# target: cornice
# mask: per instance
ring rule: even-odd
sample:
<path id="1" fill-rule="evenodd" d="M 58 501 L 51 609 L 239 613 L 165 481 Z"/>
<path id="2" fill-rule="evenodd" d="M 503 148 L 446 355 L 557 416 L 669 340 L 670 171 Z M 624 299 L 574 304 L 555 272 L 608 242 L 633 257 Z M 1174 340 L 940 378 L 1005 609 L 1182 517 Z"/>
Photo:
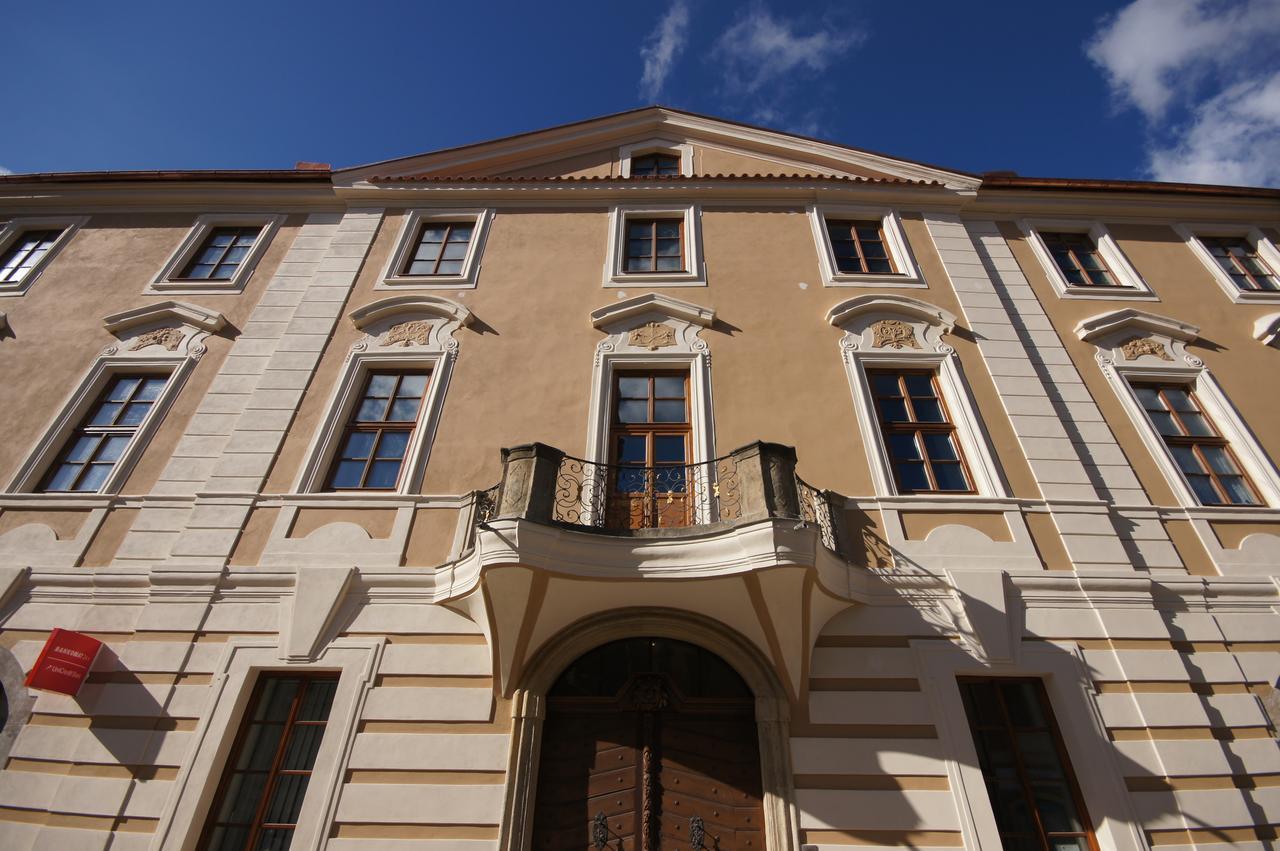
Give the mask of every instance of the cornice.
<path id="1" fill-rule="evenodd" d="M 600 329 L 620 320 L 651 312 L 657 312 L 704 327 L 710 327 L 716 318 L 714 310 L 661 293 L 650 292 L 645 294 L 609 304 L 592 312 L 590 316 L 593 327 Z"/>
<path id="2" fill-rule="evenodd" d="M 1175 340 L 1190 342 L 1196 339 L 1199 333 L 1199 327 L 1181 321 L 1131 308 L 1125 308 L 1089 317 L 1078 322 L 1074 329 L 1077 336 L 1085 342 L 1092 342 L 1117 331 L 1128 328 L 1139 329 L 1163 335 Z"/>

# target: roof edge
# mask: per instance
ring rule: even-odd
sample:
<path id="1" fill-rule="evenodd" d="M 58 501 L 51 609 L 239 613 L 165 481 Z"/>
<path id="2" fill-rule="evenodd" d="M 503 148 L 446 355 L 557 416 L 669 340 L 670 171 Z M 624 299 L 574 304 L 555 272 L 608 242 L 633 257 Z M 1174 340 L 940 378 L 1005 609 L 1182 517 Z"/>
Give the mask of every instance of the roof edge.
<path id="1" fill-rule="evenodd" d="M 219 183 L 254 182 L 287 182 L 330 183 L 332 171 L 323 169 L 204 169 L 200 170 L 167 170 L 50 172 L 0 175 L 0 184 L 43 183 L 118 183 L 141 182 L 215 182 Z"/>
<path id="2" fill-rule="evenodd" d="M 1153 181 L 1082 178 L 1029 177 L 1001 175 L 983 176 L 979 190 L 1012 189 L 1039 191 L 1078 191 L 1127 192 L 1213 196 L 1226 196 L 1280 199 L 1280 189 L 1257 187 Z"/>

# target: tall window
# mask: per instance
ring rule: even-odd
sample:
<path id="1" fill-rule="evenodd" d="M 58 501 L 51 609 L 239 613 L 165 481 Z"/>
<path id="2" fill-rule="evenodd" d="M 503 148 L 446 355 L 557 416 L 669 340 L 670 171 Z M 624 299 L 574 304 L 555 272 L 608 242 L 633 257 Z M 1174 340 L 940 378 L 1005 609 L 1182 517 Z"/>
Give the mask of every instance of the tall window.
<path id="1" fill-rule="evenodd" d="M 1081 233 L 1047 232 L 1041 231 L 1040 236 L 1058 268 L 1069 285 L 1076 286 L 1114 287 L 1119 285 L 1089 235 Z"/>
<path id="2" fill-rule="evenodd" d="M 201 843 L 201 851 L 288 851 L 310 778 L 323 737 L 337 684 L 337 674 L 309 675 L 263 674 L 259 679 L 212 808 Z"/>
<path id="3" fill-rule="evenodd" d="M 631 158 L 630 173 L 632 177 L 671 176 L 681 175 L 681 164 L 680 157 L 672 154 L 656 153 Z"/>
<path id="4" fill-rule="evenodd" d="M 149 375 L 116 375 L 110 381 L 101 395 L 71 436 L 46 478 L 42 490 L 48 492 L 96 492 L 100 491 L 167 383 L 169 376 Z"/>
<path id="5" fill-rule="evenodd" d="M 608 503 L 608 525 L 618 528 L 640 528 L 689 525 L 692 521 L 689 494 L 688 465 L 690 456 L 691 428 L 688 403 L 689 373 L 623 373 L 615 376 L 610 440 L 615 468 Z"/>
<path id="6" fill-rule="evenodd" d="M 960 679 L 959 684 L 980 764 L 1004 849 L 1012 851 L 1098 851 L 1086 811 L 1043 686 L 1039 679 Z"/>
<path id="7" fill-rule="evenodd" d="M 1134 383 L 1133 388 L 1155 429 L 1164 441 L 1180 470 L 1201 504 L 1208 505 L 1232 504 L 1257 505 L 1261 502 L 1252 484 L 1241 470 L 1226 440 L 1204 414 L 1194 394 L 1186 385 Z"/>
<path id="8" fill-rule="evenodd" d="M 427 386 L 429 375 L 423 371 L 381 371 L 370 373 L 361 396 L 353 409 L 329 477 L 329 488 L 333 490 L 370 489 L 392 490 L 397 486 L 407 450 L 415 429 Z"/>
<path id="9" fill-rule="evenodd" d="M 192 280 L 214 280 L 227 281 L 231 280 L 253 248 L 262 230 L 261 226 L 220 227 L 211 228 L 204 242 L 181 273 L 180 278 Z"/>
<path id="10" fill-rule="evenodd" d="M 882 222 L 877 220 L 861 221 L 827 219 L 826 225 L 834 256 L 837 270 L 842 273 L 893 274 L 897 272 L 887 250 Z"/>
<path id="11" fill-rule="evenodd" d="M 415 248 L 405 264 L 402 274 L 418 276 L 445 275 L 461 275 L 475 228 L 475 221 L 455 222 L 425 221 L 419 232 Z"/>
<path id="12" fill-rule="evenodd" d="M 18 236 L 0 258 L 0 283 L 18 282 L 24 279 L 40 262 L 56 242 L 64 230 L 61 229 L 27 231 Z"/>
<path id="13" fill-rule="evenodd" d="M 626 223 L 627 249 L 625 271 L 629 273 L 679 271 L 685 270 L 683 239 L 683 220 L 673 218 L 648 219 L 628 218 Z"/>
<path id="14" fill-rule="evenodd" d="M 955 427 L 950 420 L 938 387 L 936 375 L 928 370 L 876 369 L 867 372 L 885 445 L 891 460 L 896 485 L 900 493 L 953 492 L 973 492 L 971 481 L 960 452 Z"/>
<path id="15" fill-rule="evenodd" d="M 1246 238 L 1227 236 L 1201 236 L 1197 237 L 1224 272 L 1241 291 L 1254 290 L 1275 291 L 1280 290 L 1280 281 L 1275 272 L 1260 259 L 1254 246 Z"/>

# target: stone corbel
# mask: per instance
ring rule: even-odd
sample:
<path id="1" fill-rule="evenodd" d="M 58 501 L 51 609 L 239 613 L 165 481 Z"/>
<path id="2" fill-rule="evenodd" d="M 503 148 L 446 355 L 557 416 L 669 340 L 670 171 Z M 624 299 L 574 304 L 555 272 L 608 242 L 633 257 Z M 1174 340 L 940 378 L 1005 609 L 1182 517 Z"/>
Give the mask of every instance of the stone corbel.
<path id="1" fill-rule="evenodd" d="M 1015 664 L 1021 644 L 1022 613 L 1020 604 L 1010 605 L 1005 570 L 982 569 L 978 570 L 946 570 L 953 595 L 964 621 L 961 625 L 964 636 L 981 659 L 992 664 Z"/>

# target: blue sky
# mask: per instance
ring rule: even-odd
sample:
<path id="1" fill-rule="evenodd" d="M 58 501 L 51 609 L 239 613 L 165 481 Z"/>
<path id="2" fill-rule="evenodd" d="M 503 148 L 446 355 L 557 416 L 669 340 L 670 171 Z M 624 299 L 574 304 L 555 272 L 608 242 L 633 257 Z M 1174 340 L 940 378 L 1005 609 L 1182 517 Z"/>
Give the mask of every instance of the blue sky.
<path id="1" fill-rule="evenodd" d="M 1035 2 L 821 2 L 662 0 L 653 4 L 488 2 L 223 2 L 215 4 L 136 2 L 14 4 L 6 15 L 6 57 L 11 122 L 0 135 L 0 167 L 16 172 L 100 169 L 291 167 L 296 160 L 323 161 L 341 167 L 506 135 L 658 102 L 970 171 L 1013 169 L 1025 175 L 1145 178 L 1280 185 L 1280 0 L 1149 0 L 1047 4 Z"/>

